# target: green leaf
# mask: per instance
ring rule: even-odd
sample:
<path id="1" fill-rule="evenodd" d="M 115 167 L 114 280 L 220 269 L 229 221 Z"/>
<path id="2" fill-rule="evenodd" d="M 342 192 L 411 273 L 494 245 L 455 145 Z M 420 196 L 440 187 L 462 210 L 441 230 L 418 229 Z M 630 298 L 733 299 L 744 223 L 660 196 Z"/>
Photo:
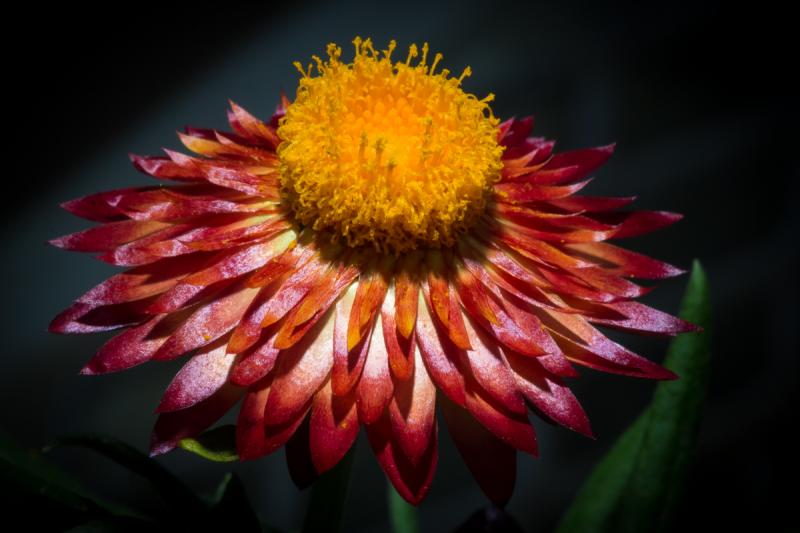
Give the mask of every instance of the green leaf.
<path id="1" fill-rule="evenodd" d="M 125 468 L 136 473 L 150 482 L 170 509 L 177 513 L 193 513 L 193 517 L 196 513 L 206 511 L 207 507 L 197 495 L 176 477 L 154 460 L 145 454 L 122 442 L 106 436 L 89 435 L 64 438 L 47 447 L 45 451 L 67 446 L 88 448 L 108 458 Z"/>
<path id="2" fill-rule="evenodd" d="M 344 507 L 355 450 L 355 445 L 335 467 L 320 476 L 313 485 L 309 503 L 305 516 L 302 531 L 306 533 L 321 531 L 336 532 L 340 530 L 342 521 Z"/>
<path id="3" fill-rule="evenodd" d="M 88 492 L 79 482 L 49 462 L 39 452 L 24 450 L 4 434 L 0 433 L 0 479 L 6 495 L 3 501 L 7 520 L 20 520 L 27 524 L 35 517 L 33 524 L 38 528 L 49 530 L 59 530 L 69 528 L 95 519 L 110 520 L 114 519 L 135 521 L 146 523 L 140 515 L 120 505 L 106 503 Z"/>
<path id="4" fill-rule="evenodd" d="M 672 512 L 679 500 L 688 474 L 696 441 L 709 378 L 710 360 L 710 303 L 707 279 L 699 262 L 695 261 L 682 304 L 681 317 L 704 328 L 702 332 L 680 335 L 671 342 L 664 365 L 679 376 L 678 380 L 660 383 L 649 406 L 619 439 L 589 478 L 559 525 L 558 533 L 586 533 L 663 531 L 668 528 Z"/>
<path id="5" fill-rule="evenodd" d="M 191 452 L 204 458 L 216 462 L 230 462 L 237 461 L 238 457 L 236 447 L 236 429 L 234 425 L 225 425 L 207 431 L 195 438 L 186 438 L 181 440 L 179 444 L 182 449 Z"/>
<path id="6" fill-rule="evenodd" d="M 390 483 L 387 483 L 387 492 L 390 521 L 394 533 L 419 533 L 419 525 L 416 508 L 407 502 L 401 497 Z"/>

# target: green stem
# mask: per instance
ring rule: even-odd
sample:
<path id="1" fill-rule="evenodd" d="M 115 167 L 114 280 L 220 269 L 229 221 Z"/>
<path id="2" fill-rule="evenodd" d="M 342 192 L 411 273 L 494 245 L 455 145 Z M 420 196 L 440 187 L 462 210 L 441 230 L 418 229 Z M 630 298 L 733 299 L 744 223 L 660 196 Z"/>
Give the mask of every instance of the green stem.
<path id="1" fill-rule="evenodd" d="M 302 529 L 302 533 L 311 533 L 320 531 L 333 532 L 340 531 L 351 470 L 355 453 L 355 445 L 335 467 L 319 477 L 313 486 Z"/>
<path id="2" fill-rule="evenodd" d="M 396 491 L 389 482 L 387 485 L 387 492 L 390 520 L 394 533 L 419 533 L 419 526 L 416 508 L 404 500 Z"/>

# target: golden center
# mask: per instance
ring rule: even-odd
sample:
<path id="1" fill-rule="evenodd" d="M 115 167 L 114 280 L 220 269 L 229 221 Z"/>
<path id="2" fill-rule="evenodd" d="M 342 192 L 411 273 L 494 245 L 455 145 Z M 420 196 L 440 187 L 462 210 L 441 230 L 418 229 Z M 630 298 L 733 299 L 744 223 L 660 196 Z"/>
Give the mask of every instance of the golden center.
<path id="1" fill-rule="evenodd" d="M 480 100 L 462 90 L 461 81 L 471 73 L 468 66 L 459 78 L 450 77 L 448 70 L 435 71 L 442 56 L 437 53 L 431 65 L 427 64 L 428 45 L 422 47 L 420 61 L 410 64 L 420 53 L 413 44 L 405 61 L 391 62 L 394 40 L 384 52 L 375 51 L 370 40 L 356 39 L 353 63 L 341 63 L 341 49 L 333 44 L 328 45 L 328 61 L 315 57 L 316 72 L 295 63 L 302 74 L 296 99 L 289 107 L 278 129 L 282 193 L 301 223 L 354 247 L 369 245 L 382 252 L 400 253 L 420 247 L 449 246 L 483 214 L 491 187 L 500 176 L 502 148 L 497 142 L 498 123 L 489 106 L 492 95 Z"/>

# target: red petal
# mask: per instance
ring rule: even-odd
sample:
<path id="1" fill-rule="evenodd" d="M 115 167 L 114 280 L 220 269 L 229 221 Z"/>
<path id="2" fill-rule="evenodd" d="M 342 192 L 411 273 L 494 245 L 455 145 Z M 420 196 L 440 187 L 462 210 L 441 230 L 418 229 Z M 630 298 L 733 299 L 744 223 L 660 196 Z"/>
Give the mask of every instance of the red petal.
<path id="1" fill-rule="evenodd" d="M 675 379 L 675 374 L 654 363 L 631 352 L 603 335 L 588 323 L 584 317 L 568 313 L 560 313 L 547 310 L 543 312 L 542 318 L 546 326 L 551 329 L 554 337 L 568 359 L 579 364 L 602 371 L 619 374 L 654 379 Z"/>
<path id="2" fill-rule="evenodd" d="M 311 402 L 301 408 L 294 417 L 283 424 L 277 425 L 265 425 L 265 408 L 270 394 L 272 377 L 270 374 L 252 387 L 245 398 L 237 423 L 237 448 L 240 459 L 244 460 L 253 459 L 273 452 L 285 444 L 295 433 L 306 417 Z"/>
<path id="3" fill-rule="evenodd" d="M 435 424 L 428 448 L 415 466 L 404 456 L 397 443 L 392 437 L 388 414 L 384 414 L 375 424 L 367 426 L 367 434 L 372 448 L 381 467 L 399 494 L 407 501 L 413 505 L 418 505 L 424 498 L 432 482 L 438 460 L 438 436 Z"/>
<path id="4" fill-rule="evenodd" d="M 574 395 L 561 379 L 547 372 L 542 366 L 537 358 L 532 358 L 519 355 L 512 352 L 505 352 L 505 357 L 515 376 L 518 388 L 538 411 L 547 418 L 561 425 L 584 435 L 591 437 L 592 433 L 587 416 Z"/>
<path id="5" fill-rule="evenodd" d="M 425 302 L 420 302 L 418 309 L 418 316 L 416 328 L 417 340 L 423 360 L 430 376 L 437 387 L 441 390 L 455 403 L 462 406 L 466 404 L 464 378 L 450 355 L 456 351 L 455 347 L 433 321 L 429 307 Z M 448 346 L 447 351 L 443 346 Z"/>
<path id="6" fill-rule="evenodd" d="M 351 350 L 347 350 L 347 335 L 349 319 L 357 288 L 352 284 L 336 304 L 335 311 L 334 338 L 334 362 L 331 381 L 333 393 L 338 396 L 347 395 L 357 383 L 361 375 L 367 356 L 372 335 L 372 324 L 359 343 Z"/>
<path id="7" fill-rule="evenodd" d="M 509 411 L 523 414 L 527 411 L 522 396 L 518 391 L 514 377 L 503 360 L 498 346 L 482 331 L 468 319 L 466 325 L 470 341 L 474 349 L 465 352 L 461 352 L 462 366 L 465 372 L 469 371 L 478 383 L 492 398 Z"/>
<path id="8" fill-rule="evenodd" d="M 235 103 L 231 101 L 230 104 L 234 120 L 231 121 L 232 126 L 241 134 L 253 139 L 258 139 L 267 146 L 275 149 L 279 145 L 280 140 L 272 127 L 268 126 L 253 116 Z"/>
<path id="9" fill-rule="evenodd" d="M 617 275 L 648 279 L 662 279 L 679 275 L 686 271 L 673 266 L 607 243 L 568 244 L 569 249 L 578 253 L 582 257 L 589 259 L 603 266 L 603 262 L 608 265 L 608 270 Z"/>
<path id="10" fill-rule="evenodd" d="M 88 375 L 103 374 L 127 369 L 150 360 L 158 349 L 181 323 L 185 319 L 185 315 L 173 315 L 169 316 L 163 315 L 157 316 L 142 325 L 129 329 L 106 342 L 97 353 L 81 371 L 82 374 Z"/>
<path id="11" fill-rule="evenodd" d="M 390 368 L 395 378 L 401 381 L 408 379 L 412 374 L 414 366 L 414 353 L 416 344 L 413 333 L 407 338 L 403 337 L 399 332 L 395 322 L 395 290 L 390 289 L 387 293 L 381 311 L 381 317 L 383 337 L 388 354 Z"/>
<path id="12" fill-rule="evenodd" d="M 466 389 L 466 408 L 483 426 L 507 444 L 519 450 L 524 451 L 534 456 L 538 456 L 538 446 L 534 430 L 526 414 L 514 413 L 507 411 L 494 403 L 476 383 L 470 383 Z"/>
<path id="13" fill-rule="evenodd" d="M 98 259 L 116 266 L 139 266 L 158 261 L 163 258 L 189 254 L 196 251 L 181 244 L 174 239 L 192 228 L 191 224 L 174 224 L 135 241 L 117 247 L 99 256 Z"/>
<path id="14" fill-rule="evenodd" d="M 50 243 L 57 247 L 73 251 L 92 252 L 107 252 L 119 246 L 139 239 L 169 226 L 169 224 L 153 221 L 144 221 L 124 220 L 116 222 L 112 222 L 67 235 L 51 240 Z"/>
<path id="15" fill-rule="evenodd" d="M 226 342 L 222 342 L 217 342 L 202 349 L 186 363 L 176 375 L 166 390 L 156 412 L 169 412 L 188 408 L 206 399 L 217 391 L 227 382 L 230 369 L 236 357 L 226 354 Z"/>
<path id="16" fill-rule="evenodd" d="M 512 349 L 524 354 L 534 356 L 543 355 L 552 351 L 549 347 L 552 343 L 540 326 L 537 319 L 532 315 L 523 316 L 521 312 L 512 315 L 510 306 L 506 302 L 506 308 L 502 307 L 497 295 L 494 295 L 466 269 L 459 269 L 457 289 L 460 299 L 467 313 L 498 341 Z M 520 318 L 525 318 L 527 328 L 520 323 Z"/>
<path id="17" fill-rule="evenodd" d="M 356 394 L 359 420 L 364 424 L 371 424 L 377 421 L 384 411 L 393 394 L 394 385 L 389 370 L 388 355 L 385 344 L 382 340 L 383 336 L 381 321 L 376 321 L 366 360 L 360 379 L 356 387 Z"/>
<path id="18" fill-rule="evenodd" d="M 266 302 L 261 323 L 261 327 L 265 327 L 276 322 L 283 317 L 311 291 L 317 287 L 322 277 L 326 275 L 326 265 L 320 260 L 315 258 L 296 270 L 282 283 L 277 293 Z"/>
<path id="19" fill-rule="evenodd" d="M 541 201 L 546 201 L 560 199 L 572 195 L 585 187 L 592 180 L 586 180 L 564 186 L 555 186 L 537 185 L 526 180 L 521 181 L 512 181 L 495 184 L 493 189 L 496 195 L 497 201 L 513 204 L 520 204 Z M 540 174 L 534 173 L 532 179 L 534 179 Z"/>
<path id="20" fill-rule="evenodd" d="M 166 151 L 167 155 L 179 166 L 185 168 L 184 172 L 193 175 L 200 175 L 210 182 L 218 186 L 234 190 L 250 195 L 257 196 L 262 192 L 267 192 L 265 186 L 267 182 L 245 170 L 243 166 L 237 169 L 233 164 L 224 163 L 219 160 L 215 160 L 211 163 L 172 151 Z"/>
<path id="21" fill-rule="evenodd" d="M 505 506 L 513 493 L 516 477 L 516 450 L 496 437 L 479 423 L 466 411 L 442 396 L 440 404 L 448 429 L 459 452 L 484 493 L 492 502 L 501 507 Z"/>
<path id="22" fill-rule="evenodd" d="M 499 144 L 508 147 L 512 147 L 524 141 L 533 130 L 534 120 L 534 116 L 529 116 L 522 119 L 511 119 L 508 124 L 507 129 L 505 128 L 501 129 L 501 133 L 505 129 L 505 133 L 499 140 Z"/>
<path id="23" fill-rule="evenodd" d="M 274 329 L 269 332 L 262 335 L 262 342 L 246 352 L 242 353 L 240 357 L 235 364 L 231 372 L 230 381 L 240 386 L 249 386 L 258 381 L 271 372 L 277 360 L 280 350 L 274 346 Z M 230 353 L 230 341 L 227 348 Z"/>
<path id="24" fill-rule="evenodd" d="M 640 333 L 648 333 L 672 336 L 681 333 L 700 331 L 698 327 L 681 319 L 657 310 L 637 302 L 617 302 L 599 306 L 603 308 L 612 310 L 621 318 L 602 318 L 588 317 L 589 321 L 596 324 L 600 324 L 618 329 Z"/>
<path id="25" fill-rule="evenodd" d="M 126 272 L 115 275 L 93 288 L 78 299 L 79 302 L 94 306 L 109 305 L 142 299 L 159 294 L 173 287 L 181 278 L 194 271 L 207 260 L 208 256 L 202 253 L 161 260 L 152 264 L 132 269 Z"/>
<path id="26" fill-rule="evenodd" d="M 107 198 L 107 203 L 119 213 L 136 220 L 159 220 L 164 221 L 228 213 L 240 213 L 275 212 L 274 204 L 262 198 L 247 197 L 235 191 L 209 184 L 140 189 L 120 192 Z"/>
<path id="27" fill-rule="evenodd" d="M 226 384 L 209 398 L 186 409 L 178 411 L 160 414 L 154 428 L 151 438 L 150 452 L 151 456 L 162 454 L 174 449 L 182 439 L 197 436 L 219 419 L 237 403 L 243 394 L 244 390 L 231 384 Z"/>
<path id="28" fill-rule="evenodd" d="M 273 259 L 251 276 L 248 280 L 248 285 L 252 287 L 264 287 L 271 284 L 282 276 L 289 272 L 293 272 L 300 269 L 314 257 L 315 251 L 312 247 L 298 244 Z"/>
<path id="29" fill-rule="evenodd" d="M 616 300 L 638 298 L 652 291 L 652 288 L 642 287 L 621 277 L 597 267 L 590 267 L 592 268 L 576 269 L 571 271 L 574 276 L 595 289 L 614 296 Z"/>
<path id="30" fill-rule="evenodd" d="M 389 409 L 393 437 L 404 454 L 413 465 L 417 465 L 429 448 L 433 432 L 435 417 L 436 389 L 428 374 L 421 357 L 419 350 L 414 350 L 416 362 L 413 368 L 413 379 L 397 383 Z"/>
<path id="31" fill-rule="evenodd" d="M 558 233 L 568 230 L 585 230 L 596 232 L 603 236 L 611 236 L 619 227 L 615 225 L 603 223 L 580 212 L 574 213 L 552 212 L 549 205 L 512 205 L 504 203 L 497 203 L 494 207 L 495 216 L 502 222 L 518 224 L 525 227 Z"/>
<path id="32" fill-rule="evenodd" d="M 278 235 L 266 242 L 257 243 L 246 247 L 232 254 L 227 255 L 209 267 L 195 273 L 187 278 L 185 282 L 190 284 L 206 286 L 221 280 L 237 277 L 261 267 L 279 254 L 283 253 L 295 238 L 294 232 L 289 231 Z"/>
<path id="33" fill-rule="evenodd" d="M 565 152 L 553 155 L 548 162 L 543 171 L 534 176 L 533 181 L 542 184 L 554 184 L 583 179 L 588 176 L 605 163 L 614 152 L 615 143 L 601 147 Z M 570 172 L 558 175 L 557 171 L 566 168 L 572 168 Z"/>
<path id="34" fill-rule="evenodd" d="M 631 204 L 637 197 L 601 197 L 579 196 L 574 196 L 550 201 L 549 204 L 564 210 L 572 212 L 587 212 L 591 213 L 609 211 Z"/>
<path id="35" fill-rule="evenodd" d="M 237 453 L 241 461 L 258 458 L 266 453 L 266 435 L 264 429 L 264 411 L 269 393 L 272 377 L 271 375 L 262 379 L 257 383 L 250 387 L 245 395 L 244 400 L 239 412 L 236 428 Z"/>
<path id="36" fill-rule="evenodd" d="M 204 181 L 203 173 L 199 169 L 192 165 L 181 164 L 172 160 L 171 158 L 160 156 L 140 156 L 133 154 L 128 154 L 135 168 L 141 172 L 156 178 L 183 181 L 191 181 L 195 182 Z"/>
<path id="37" fill-rule="evenodd" d="M 335 466 L 344 456 L 353 444 L 358 434 L 359 426 L 354 393 L 343 396 L 337 396 L 333 394 L 330 379 L 316 394 L 313 401 L 310 420 L 310 449 L 312 461 L 318 473 L 323 473 Z"/>
<path id="38" fill-rule="evenodd" d="M 281 287 L 281 283 L 275 283 L 264 288 L 257 294 L 233 331 L 228 346 L 229 353 L 240 353 L 251 348 L 257 342 L 262 339 L 266 328 L 262 327 L 262 322 L 267 313 L 274 304 L 273 299 Z M 273 337 L 280 319 L 277 323 L 266 327 L 271 329 L 270 337 Z"/>
<path id="39" fill-rule="evenodd" d="M 153 314 L 172 313 L 198 304 L 210 302 L 219 295 L 232 286 L 236 280 L 224 280 L 207 287 L 180 282 L 175 285 L 162 294 L 145 309 L 146 313 Z"/>
<path id="40" fill-rule="evenodd" d="M 194 312 L 175 332 L 154 355 L 155 360 L 167 360 L 175 358 L 189 351 L 209 344 L 231 330 L 238 322 L 259 289 L 241 288 L 217 299 Z"/>
<path id="41" fill-rule="evenodd" d="M 281 351 L 265 413 L 265 424 L 275 426 L 288 423 L 302 411 L 307 410 L 310 400 L 327 379 L 333 363 L 333 320 L 332 313 L 327 313 L 301 341 L 287 350 Z"/>
<path id="42" fill-rule="evenodd" d="M 658 230 L 671 225 L 683 218 L 681 214 L 663 211 L 636 211 L 625 213 L 607 213 L 594 215 L 593 217 L 605 223 L 614 224 L 618 224 L 619 228 L 611 238 L 617 239 L 638 236 Z"/>
<path id="43" fill-rule="evenodd" d="M 512 220 L 506 218 L 496 220 L 493 224 L 495 231 L 499 228 L 520 238 L 540 240 L 562 244 L 569 243 L 594 242 L 603 241 L 613 237 L 619 229 L 610 225 L 606 230 L 579 229 L 561 228 L 543 221 L 537 222 L 529 220 L 524 224 L 519 224 Z"/>
<path id="44" fill-rule="evenodd" d="M 119 219 L 122 215 L 118 209 L 109 203 L 108 201 L 121 194 L 132 193 L 147 190 L 147 188 L 123 188 L 94 194 L 75 199 L 62 203 L 61 207 L 72 214 L 85 219 L 101 222 L 111 222 Z"/>

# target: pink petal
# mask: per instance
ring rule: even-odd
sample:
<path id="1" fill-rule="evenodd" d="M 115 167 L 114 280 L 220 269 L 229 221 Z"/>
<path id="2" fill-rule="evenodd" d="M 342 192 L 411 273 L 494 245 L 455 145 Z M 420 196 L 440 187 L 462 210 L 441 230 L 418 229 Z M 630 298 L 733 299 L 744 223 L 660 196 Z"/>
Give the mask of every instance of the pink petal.
<path id="1" fill-rule="evenodd" d="M 186 363 L 176 375 L 165 392 L 156 412 L 169 412 L 188 408 L 207 398 L 216 392 L 227 382 L 230 370 L 236 357 L 226 353 L 226 340 L 221 338 L 221 342 L 216 342 L 202 349 Z"/>
<path id="2" fill-rule="evenodd" d="M 430 446 L 430 442 L 433 437 L 436 399 L 436 388 L 429 376 L 423 362 L 419 350 L 414 350 L 416 362 L 413 368 L 413 375 L 411 379 L 397 383 L 392 400 L 389 406 L 389 411 L 393 438 L 397 443 L 399 448 L 413 465 L 418 464 Z"/>
<path id="3" fill-rule="evenodd" d="M 231 330 L 235 326 L 258 291 L 259 289 L 241 288 L 217 299 L 193 313 L 162 346 L 154 356 L 155 360 L 167 360 L 175 358 L 189 351 L 209 344 Z"/>
<path id="4" fill-rule="evenodd" d="M 328 313 L 300 342 L 280 354 L 265 412 L 265 424 L 276 426 L 290 422 L 301 411 L 306 409 L 312 397 L 327 379 L 333 363 L 333 326 L 332 313 Z"/>
<path id="5" fill-rule="evenodd" d="M 418 316 L 416 330 L 418 343 L 426 369 L 435 385 L 440 389 L 455 403 L 462 406 L 466 404 L 464 379 L 451 354 L 456 353 L 457 348 L 452 344 L 443 332 L 437 327 L 425 302 L 421 301 L 418 308 Z"/>
<path id="6" fill-rule="evenodd" d="M 389 369 L 388 354 L 383 338 L 383 328 L 380 320 L 376 320 L 373 333 L 366 360 L 360 379 L 356 387 L 356 394 L 359 420 L 364 424 L 370 424 L 375 423 L 385 410 L 392 396 L 394 387 Z"/>

